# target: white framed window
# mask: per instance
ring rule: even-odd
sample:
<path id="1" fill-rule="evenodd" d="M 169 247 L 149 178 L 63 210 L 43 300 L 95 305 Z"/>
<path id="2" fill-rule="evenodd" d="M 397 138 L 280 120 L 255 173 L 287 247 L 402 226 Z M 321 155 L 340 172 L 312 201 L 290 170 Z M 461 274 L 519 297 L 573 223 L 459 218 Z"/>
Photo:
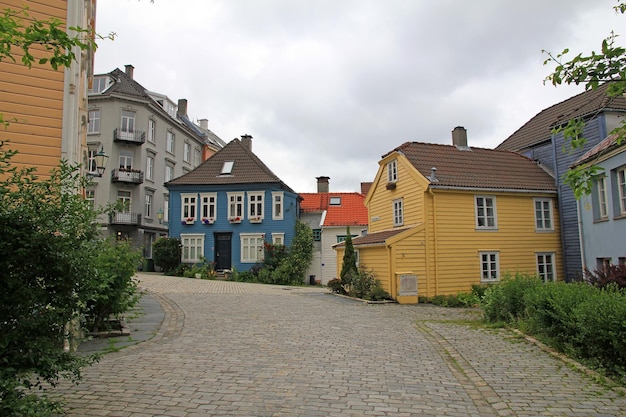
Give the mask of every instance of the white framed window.
<path id="1" fill-rule="evenodd" d="M 191 160 L 191 146 L 188 142 L 184 142 L 183 149 L 183 161 L 189 163 Z"/>
<path id="2" fill-rule="evenodd" d="M 168 164 L 166 164 L 165 169 L 165 181 L 163 182 L 167 182 L 173 179 L 174 175 L 174 168 L 172 165 Z"/>
<path id="3" fill-rule="evenodd" d="M 93 78 L 92 87 L 89 91 L 90 94 L 94 94 L 101 93 L 107 89 L 110 83 L 109 82 L 109 77 L 107 76 L 98 76 L 100 77 L 95 77 Z"/>
<path id="4" fill-rule="evenodd" d="M 545 199 L 537 198 L 534 199 L 535 213 L 535 225 L 537 231 L 553 231 L 554 229 L 553 223 L 552 204 L 552 199 Z"/>
<path id="5" fill-rule="evenodd" d="M 168 130 L 166 134 L 166 151 L 171 154 L 175 154 L 175 134 L 170 130 Z"/>
<path id="6" fill-rule="evenodd" d="M 248 192 L 248 218 L 257 218 L 262 219 L 264 212 L 264 192 Z"/>
<path id="7" fill-rule="evenodd" d="M 552 282 L 556 280 L 555 263 L 555 253 L 536 253 L 537 267 L 537 273 L 540 278 L 545 282 Z"/>
<path id="8" fill-rule="evenodd" d="M 163 205 L 163 221 L 164 223 L 168 223 L 169 221 L 169 199 L 167 198 L 165 198 Z"/>
<path id="9" fill-rule="evenodd" d="M 96 148 L 90 148 L 89 147 L 88 152 L 87 173 L 97 173 L 97 169 L 96 154 L 98 153 L 98 149 Z"/>
<path id="10" fill-rule="evenodd" d="M 201 152 L 200 148 L 196 147 L 194 149 L 193 161 L 193 165 L 194 167 L 198 166 L 201 162 Z"/>
<path id="11" fill-rule="evenodd" d="M 95 207 L 95 190 L 93 189 L 89 189 L 85 191 L 85 200 L 89 203 L 92 208 Z"/>
<path id="12" fill-rule="evenodd" d="M 241 248 L 241 262 L 246 263 L 251 263 L 260 262 L 264 260 L 264 238 L 263 234 L 244 234 L 240 234 Z"/>
<path id="13" fill-rule="evenodd" d="M 618 169 L 617 174 L 617 180 L 618 194 L 620 214 L 622 216 L 626 216 L 626 168 L 622 168 Z"/>
<path id="14" fill-rule="evenodd" d="M 284 192 L 272 192 L 272 220 L 283 220 L 283 208 Z"/>
<path id="15" fill-rule="evenodd" d="M 117 198 L 117 202 L 121 203 L 123 209 L 122 209 L 124 213 L 130 213 L 132 208 L 132 195 L 131 191 L 123 190 L 118 190 Z"/>
<path id="16" fill-rule="evenodd" d="M 597 179 L 596 183 L 598 192 L 598 200 L 599 218 L 604 219 L 608 218 L 607 194 L 606 177 L 602 177 Z"/>
<path id="17" fill-rule="evenodd" d="M 186 220 L 191 219 L 196 220 L 197 198 L 197 194 L 181 193 L 181 219 Z"/>
<path id="18" fill-rule="evenodd" d="M 181 262 L 186 263 L 197 263 L 201 261 L 201 258 L 204 254 L 204 234 L 181 234 L 180 237 L 181 238 L 182 250 Z"/>
<path id="19" fill-rule="evenodd" d="M 275 245 L 285 245 L 284 235 L 286 235 L 283 233 L 273 233 L 271 234 L 272 238 L 272 244 Z"/>
<path id="20" fill-rule="evenodd" d="M 133 152 L 129 150 L 123 149 L 120 150 L 119 161 L 119 168 L 122 170 L 128 170 L 132 169 L 133 159 Z"/>
<path id="21" fill-rule="evenodd" d="M 155 160 L 153 155 L 152 154 L 148 154 L 146 160 L 146 179 L 149 180 L 153 180 L 154 178 L 154 166 Z"/>
<path id="22" fill-rule="evenodd" d="M 481 282 L 492 282 L 500 280 L 499 259 L 499 252 L 495 251 L 493 252 L 479 252 L 481 275 Z"/>
<path id="23" fill-rule="evenodd" d="M 156 139 L 156 122 L 154 119 L 150 118 L 148 120 L 147 138 L 148 142 L 153 143 L 155 143 Z"/>
<path id="24" fill-rule="evenodd" d="M 238 192 L 236 193 L 227 193 L 228 205 L 228 215 L 229 219 L 238 218 L 241 220 L 243 218 L 244 208 L 244 192 Z"/>
<path id="25" fill-rule="evenodd" d="M 121 121 L 121 125 L 122 137 L 125 139 L 134 139 L 135 116 L 135 112 L 128 110 L 122 110 Z"/>
<path id="26" fill-rule="evenodd" d="M 145 209 L 144 214 L 147 218 L 151 218 L 152 217 L 153 199 L 153 194 L 149 193 L 146 193 L 145 198 Z"/>
<path id="27" fill-rule="evenodd" d="M 388 181 L 390 183 L 394 183 L 398 181 L 398 177 L 397 160 L 395 159 L 387 163 L 387 167 Z"/>
<path id="28" fill-rule="evenodd" d="M 204 219 L 213 219 L 213 222 L 217 217 L 217 193 L 200 193 L 201 211 L 201 217 Z"/>
<path id="29" fill-rule="evenodd" d="M 400 226 L 404 224 L 403 217 L 403 199 L 401 198 L 402 199 L 397 199 L 393 201 L 393 225 L 396 226 Z"/>
<path id="30" fill-rule="evenodd" d="M 476 225 L 476 229 L 497 229 L 496 202 L 496 198 L 493 196 L 475 196 L 475 203 Z"/>
<path id="31" fill-rule="evenodd" d="M 101 123 L 100 109 L 90 109 L 88 112 L 88 127 L 87 134 L 95 134 L 100 133 L 100 121 Z"/>

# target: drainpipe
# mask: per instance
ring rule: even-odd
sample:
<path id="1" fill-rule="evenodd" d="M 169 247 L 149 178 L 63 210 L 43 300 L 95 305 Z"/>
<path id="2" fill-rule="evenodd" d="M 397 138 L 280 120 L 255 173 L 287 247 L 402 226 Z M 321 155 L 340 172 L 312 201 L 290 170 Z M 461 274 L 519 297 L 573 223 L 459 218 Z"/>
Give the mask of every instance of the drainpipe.
<path id="1" fill-rule="evenodd" d="M 577 214 L 579 234 L 579 242 L 581 250 L 581 261 L 583 272 L 587 269 L 586 266 L 586 255 L 585 250 L 584 235 L 582 217 L 582 203 L 579 199 L 577 202 Z"/>
<path id="2" fill-rule="evenodd" d="M 439 294 L 438 293 L 439 280 L 437 264 L 438 264 L 438 255 L 437 232 L 437 216 L 435 196 L 433 190 L 429 186 L 429 193 L 432 197 L 433 224 L 433 232 L 434 252 L 435 260 L 434 264 L 435 286 L 435 295 Z M 426 253 L 426 259 L 429 260 L 428 251 Z M 427 251 L 427 245 L 425 250 Z"/>
<path id="3" fill-rule="evenodd" d="M 392 249 L 391 245 L 386 245 L 386 247 L 388 251 L 388 258 L 389 262 L 388 267 L 388 271 L 390 279 L 390 292 L 393 298 L 397 301 L 398 296 L 397 291 L 397 286 L 395 274 L 393 272 L 393 268 Z"/>
<path id="4" fill-rule="evenodd" d="M 559 219 L 561 235 L 561 242 L 563 257 L 563 261 L 565 277 L 564 277 L 566 282 L 569 282 L 569 280 L 566 251 L 565 246 L 565 238 L 563 216 L 563 206 L 561 197 L 562 195 L 562 186 L 559 180 L 560 176 L 558 162 L 556 156 L 557 149 L 556 144 L 556 138 L 554 132 L 551 136 L 555 177 L 555 183 L 557 187 L 557 199 L 559 206 Z"/>

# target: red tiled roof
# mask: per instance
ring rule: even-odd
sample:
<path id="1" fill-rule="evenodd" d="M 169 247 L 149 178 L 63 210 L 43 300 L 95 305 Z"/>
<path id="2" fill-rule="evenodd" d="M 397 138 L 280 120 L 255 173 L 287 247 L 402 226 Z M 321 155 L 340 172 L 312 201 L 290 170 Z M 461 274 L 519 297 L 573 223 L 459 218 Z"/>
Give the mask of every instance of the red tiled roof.
<path id="1" fill-rule="evenodd" d="M 426 178 L 430 178 L 433 167 L 436 168 L 435 181 L 431 181 L 431 188 L 442 187 L 503 190 L 538 191 L 556 192 L 555 180 L 535 162 L 524 156 L 513 152 L 479 148 L 471 148 L 471 150 L 460 150 L 456 146 L 415 142 L 407 142 L 393 150 L 404 154 L 413 166 Z"/>
<path id="2" fill-rule="evenodd" d="M 551 132 L 552 128 L 567 122 L 571 119 L 589 116 L 599 111 L 612 109 L 626 112 L 626 99 L 623 95 L 608 97 L 605 91 L 611 83 L 606 83 L 593 90 L 586 91 L 541 111 L 495 148 L 499 150 L 519 151 L 551 139 Z"/>
<path id="3" fill-rule="evenodd" d="M 365 197 L 359 193 L 351 193 L 341 192 L 339 193 L 301 193 L 301 210 L 304 212 L 319 212 L 326 211 L 323 226 L 337 226 L 368 225 L 368 214 L 367 209 L 364 204 Z M 331 205 L 329 200 L 333 197 L 339 197 L 341 202 L 339 205 Z"/>
<path id="4" fill-rule="evenodd" d="M 592 148 L 577 160 L 572 166 L 576 166 L 588 162 L 592 159 L 599 157 L 603 154 L 619 146 L 626 146 L 626 141 L 623 141 L 621 145 L 618 145 L 617 142 L 619 136 L 616 134 L 611 134 L 606 138 Z"/>

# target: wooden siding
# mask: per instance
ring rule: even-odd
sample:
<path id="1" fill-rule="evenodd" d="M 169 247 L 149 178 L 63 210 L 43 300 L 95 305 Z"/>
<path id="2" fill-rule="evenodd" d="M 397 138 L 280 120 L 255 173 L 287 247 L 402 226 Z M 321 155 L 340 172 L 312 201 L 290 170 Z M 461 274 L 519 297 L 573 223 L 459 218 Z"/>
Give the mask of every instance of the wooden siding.
<path id="1" fill-rule="evenodd" d="M 61 157 L 64 75 L 62 68 L 54 72 L 48 64 L 42 65 L 34 63 L 31 69 L 21 64 L 21 54 L 15 51 L 15 62 L 7 58 L 0 62 L 0 90 L 4 92 L 0 98 L 0 111 L 3 115 L 3 120 L 11 122 L 0 139 L 9 141 L 7 148 L 16 150 L 20 152 L 12 159 L 12 163 L 19 167 L 37 167 L 39 175 L 45 175 L 54 167 L 58 166 Z M 64 22 L 66 21 L 68 3 L 62 0 L 30 1 L 16 0 L 1 0 L 0 5 L 1 10 L 8 8 L 18 10 L 27 5 L 31 16 L 40 19 L 56 18 Z M 33 48 L 33 55 L 37 57 L 45 55 L 40 49 Z"/>

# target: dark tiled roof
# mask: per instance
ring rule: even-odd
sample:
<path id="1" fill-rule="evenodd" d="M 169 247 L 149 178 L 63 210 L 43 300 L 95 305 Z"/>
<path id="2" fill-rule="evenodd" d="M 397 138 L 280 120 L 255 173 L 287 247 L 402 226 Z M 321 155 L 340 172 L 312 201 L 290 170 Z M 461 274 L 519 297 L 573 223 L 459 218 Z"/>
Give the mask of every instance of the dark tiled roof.
<path id="1" fill-rule="evenodd" d="M 259 158 L 238 139 L 233 140 L 189 173 L 170 181 L 165 185 L 215 185 L 269 183 L 279 184 L 285 190 L 291 192 L 295 192 L 280 180 Z M 230 175 L 221 175 L 222 170 L 225 162 L 230 162 L 234 162 Z"/>
<path id="2" fill-rule="evenodd" d="M 357 237 L 352 239 L 353 246 L 371 245 L 378 244 L 384 244 L 385 241 L 390 238 L 409 229 L 408 227 L 403 228 L 395 229 L 373 233 Z M 342 242 L 334 246 L 341 247 L 345 246 L 345 242 Z"/>
<path id="3" fill-rule="evenodd" d="M 608 110 L 626 111 L 626 98 L 622 95 L 614 97 L 608 97 L 605 92 L 610 84 L 606 83 L 593 90 L 586 91 L 548 108 L 540 112 L 526 123 L 499 145 L 496 149 L 502 150 L 519 151 L 528 148 L 545 141 L 550 140 L 552 128 L 575 118 L 593 116 L 597 111 Z"/>
<path id="4" fill-rule="evenodd" d="M 402 153 L 423 176 L 429 178 L 433 167 L 436 168 L 435 181 L 431 181 L 431 187 L 446 187 L 480 189 L 535 191 L 556 191 L 555 180 L 535 162 L 524 156 L 513 152 L 478 148 L 471 148 L 471 150 L 460 150 L 456 146 L 415 142 L 407 142 L 394 150 Z"/>
<path id="5" fill-rule="evenodd" d="M 107 74 L 115 80 L 109 88 L 99 95 L 104 96 L 115 94 L 121 94 L 150 101 L 154 101 L 147 92 L 147 90 L 139 83 L 118 68 Z"/>

